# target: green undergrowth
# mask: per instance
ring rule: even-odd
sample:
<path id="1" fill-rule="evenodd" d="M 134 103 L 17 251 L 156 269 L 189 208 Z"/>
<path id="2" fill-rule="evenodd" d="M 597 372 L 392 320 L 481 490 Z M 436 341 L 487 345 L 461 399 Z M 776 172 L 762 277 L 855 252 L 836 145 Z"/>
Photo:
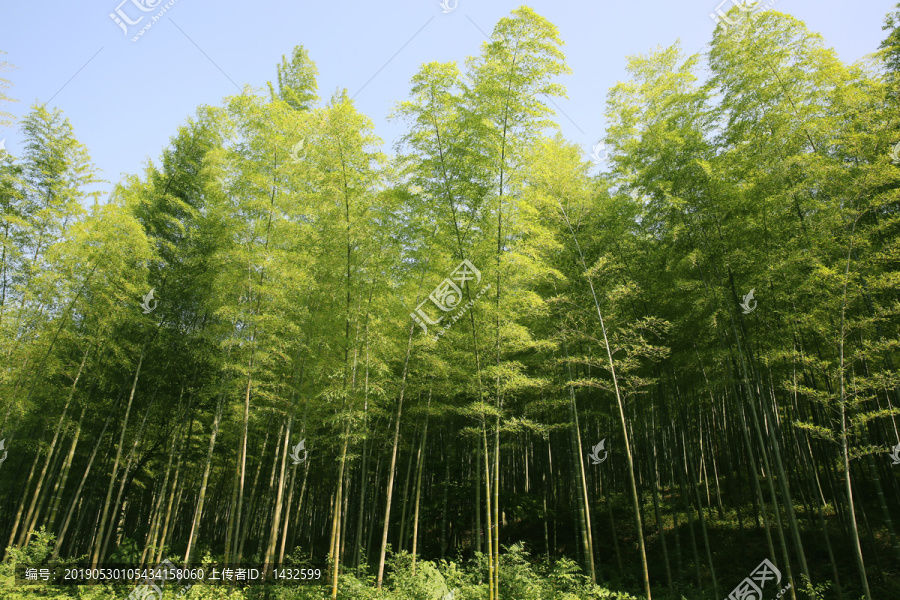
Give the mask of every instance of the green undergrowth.
<path id="1" fill-rule="evenodd" d="M 488 600 L 487 575 L 487 557 L 479 553 L 472 561 L 439 561 L 417 560 L 414 565 L 412 554 L 402 552 L 389 556 L 385 585 L 379 590 L 368 567 L 342 573 L 339 582 L 337 598 L 341 600 Z M 535 559 L 520 542 L 504 548 L 501 559 L 499 600 L 639 600 L 643 597 L 591 583 L 574 561 L 565 557 L 551 562 Z M 40 530 L 24 548 L 8 548 L 6 561 L 0 566 L 0 600 L 23 600 L 33 598 L 95 600 L 126 600 L 136 585 L 53 586 L 42 582 L 24 585 L 15 583 L 13 573 L 16 566 L 40 567 L 50 556 L 54 541 L 52 534 Z M 242 588 L 217 585 L 198 584 L 187 588 L 177 585 L 162 586 L 162 599 L 153 594 L 142 600 L 323 600 L 332 598 L 330 585 L 283 586 L 279 585 L 254 585 Z M 806 583 L 798 587 L 798 598 L 802 600 L 827 600 L 831 591 L 827 583 L 813 587 Z M 675 596 L 669 596 L 666 590 L 660 588 L 653 597 L 676 600 L 713 600 L 711 596 L 695 590 L 678 589 Z M 208 573 L 216 561 L 207 554 L 202 560 Z M 86 557 L 81 557 L 67 562 L 83 562 Z M 177 563 L 177 556 L 169 559 Z"/>
<path id="2" fill-rule="evenodd" d="M 385 584 L 381 590 L 376 587 L 375 578 L 366 568 L 341 574 L 337 598 L 344 600 L 487 600 L 487 558 L 478 554 L 475 560 L 466 562 L 417 560 L 414 565 L 412 554 L 402 552 L 390 556 Z M 513 600 L 638 600 L 635 596 L 592 584 L 571 559 L 563 558 L 550 564 L 534 560 L 521 544 L 512 544 L 501 554 L 500 585 L 500 598 Z M 38 567 L 46 562 L 53 546 L 53 536 L 38 531 L 28 545 L 21 549 L 9 548 L 7 559 L 0 566 L 0 597 L 4 600 L 21 600 L 33 598 L 95 600 L 124 600 L 136 589 L 134 585 L 53 586 L 42 582 L 16 585 L 13 576 L 15 565 Z M 182 586 L 163 586 L 163 600 L 306 600 L 331 598 L 330 586 L 308 585 L 295 587 L 258 585 L 230 589 L 226 586 L 197 584 L 187 589 Z M 157 600 L 155 593 L 146 600 Z M 208 555 L 203 562 L 212 563 Z"/>

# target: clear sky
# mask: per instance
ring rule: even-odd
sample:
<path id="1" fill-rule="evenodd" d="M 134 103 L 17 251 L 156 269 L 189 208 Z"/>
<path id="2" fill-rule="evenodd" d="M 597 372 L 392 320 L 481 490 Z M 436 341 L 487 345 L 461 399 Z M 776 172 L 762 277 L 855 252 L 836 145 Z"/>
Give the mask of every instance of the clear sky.
<path id="1" fill-rule="evenodd" d="M 222 97 L 238 93 L 245 83 L 259 89 L 275 79 L 275 65 L 298 44 L 304 45 L 319 69 L 319 95 L 324 103 L 335 91 L 346 87 L 361 112 L 371 117 L 388 153 L 406 125 L 386 119 L 396 102 L 407 99 L 410 79 L 423 62 L 462 60 L 477 53 L 496 23 L 521 4 L 510 0 L 443 0 L 451 10 L 445 13 L 438 0 L 347 1 L 313 2 L 301 0 L 178 0 L 134 43 L 132 39 L 170 0 L 90 0 L 77 2 L 1 0 L 0 9 L 0 57 L 18 68 L 0 75 L 13 83 L 7 94 L 19 101 L 2 108 L 20 118 L 36 102 L 60 108 L 73 124 L 77 138 L 86 145 L 104 180 L 116 183 L 124 173 L 141 173 L 148 158 L 156 160 L 178 126 L 202 104 L 220 105 Z M 562 78 L 569 98 L 556 99 L 563 135 L 588 150 L 603 134 L 603 115 L 607 90 L 625 77 L 626 56 L 680 41 L 686 53 L 704 51 L 715 26 L 710 16 L 720 0 L 614 2 L 610 1 L 531 0 L 528 5 L 558 27 L 572 74 Z M 773 9 L 794 15 L 823 37 L 845 62 L 852 62 L 876 50 L 885 33 L 881 29 L 885 15 L 898 0 L 775 0 Z M 16 127 L 0 130 L 12 155 L 20 154 L 21 134 Z M 118 9 L 123 18 L 140 23 L 120 26 L 109 16 Z M 136 5 L 156 7 L 143 13 Z"/>

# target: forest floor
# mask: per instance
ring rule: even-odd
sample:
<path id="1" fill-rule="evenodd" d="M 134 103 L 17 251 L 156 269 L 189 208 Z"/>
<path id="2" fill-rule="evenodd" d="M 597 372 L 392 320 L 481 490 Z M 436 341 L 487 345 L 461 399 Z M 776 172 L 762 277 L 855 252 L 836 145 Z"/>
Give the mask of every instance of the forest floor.
<path id="1" fill-rule="evenodd" d="M 342 567 L 336 596 L 332 595 L 330 574 L 322 564 L 314 564 L 300 550 L 284 558 L 286 570 L 316 572 L 316 580 L 299 584 L 266 584 L 259 580 L 248 585 L 198 583 L 131 580 L 113 584 L 55 585 L 40 580 L 39 569 L 48 569 L 58 575 L 91 562 L 87 556 L 50 560 L 56 540 L 54 535 L 41 528 L 23 548 L 9 547 L 0 569 L 0 600 L 23 600 L 33 598 L 93 600 L 265 600 L 489 600 L 487 557 L 478 552 L 473 559 L 458 555 L 450 560 L 414 560 L 410 552 L 389 552 L 384 585 L 378 589 L 373 566 Z M 663 554 L 660 541 L 652 531 L 647 531 L 649 568 L 654 598 L 666 600 L 732 600 L 732 590 L 751 574 L 746 565 L 770 554 L 763 528 L 756 526 L 752 505 L 744 505 L 740 521 L 736 511 L 704 509 L 715 572 L 711 572 L 702 556 L 703 550 L 699 537 L 692 536 L 686 522 L 666 530 L 668 557 Z M 607 547 L 596 563 L 598 585 L 593 583 L 573 558 L 578 549 L 565 544 L 555 550 L 556 558 L 547 560 L 541 541 L 525 520 L 511 522 L 506 531 L 510 544 L 501 541 L 499 600 L 642 600 L 635 537 L 623 528 L 615 530 L 620 542 L 613 552 Z M 781 572 L 777 588 L 772 581 L 758 600 L 863 600 L 863 595 L 847 547 L 849 543 L 831 514 L 826 515 L 841 591 L 833 585 L 833 571 L 826 546 L 819 541 L 820 531 L 803 530 L 804 552 L 815 586 L 811 586 L 800 574 L 796 563 L 792 574 L 797 596 L 785 591 L 789 575 Z M 890 567 L 891 543 L 885 529 L 874 528 L 867 539 L 874 574 L 870 581 L 872 600 L 895 600 L 900 598 L 900 573 Z M 103 566 L 141 563 L 141 549 L 134 546 L 132 554 L 115 552 Z M 197 568 L 209 575 L 223 558 L 206 552 Z M 158 568 L 181 568 L 178 547 L 166 552 L 170 564 Z M 627 498 L 613 496 L 614 514 L 625 513 Z M 610 532 L 598 528 L 597 539 L 602 547 Z M 674 585 L 668 590 L 663 573 L 672 570 Z M 665 495 L 663 506 L 668 512 L 676 511 Z M 29 568 L 39 581 L 28 581 L 24 575 Z M 256 554 L 241 566 L 259 563 Z M 805 520 L 803 507 L 797 503 L 795 511 Z"/>
<path id="2" fill-rule="evenodd" d="M 376 588 L 375 577 L 364 569 L 359 573 L 341 573 L 337 596 L 332 596 L 330 585 L 309 584 L 292 586 L 259 584 L 244 587 L 207 584 L 184 585 L 184 581 L 156 586 L 137 581 L 126 584 L 52 585 L 42 582 L 22 582 L 25 565 L 44 565 L 50 549 L 46 538 L 38 538 L 21 550 L 11 548 L 9 557 L 0 567 L 0 599 L 5 600 L 23 600 L 32 598 L 94 600 L 303 600 L 335 598 L 343 600 L 488 600 L 488 584 L 478 579 L 486 573 L 486 561 L 481 554 L 476 561 L 439 561 L 417 560 L 414 566 L 410 553 L 393 554 L 388 562 L 389 574 L 382 589 Z M 501 600 L 638 600 L 644 596 L 636 596 L 622 590 L 635 588 L 638 581 L 592 584 L 573 560 L 562 558 L 551 563 L 533 558 L 521 544 L 514 544 L 501 554 L 500 595 Z M 653 596 L 669 600 L 720 600 L 711 589 L 683 588 L 677 585 L 671 592 L 660 585 Z M 807 584 L 797 588 L 797 600 L 827 600 L 835 592 L 829 582 L 813 587 Z M 895 598 L 887 588 L 879 590 L 888 595 L 877 594 L 878 584 L 873 587 L 873 598 Z M 846 600 L 856 600 L 860 595 L 850 592 L 842 596 Z M 203 562 L 208 567 L 214 562 L 208 555 Z M 718 590 L 723 598 L 730 587 Z M 778 591 L 773 588 L 770 595 L 773 599 Z M 65 564 L 74 564 L 77 560 L 65 560 Z"/>

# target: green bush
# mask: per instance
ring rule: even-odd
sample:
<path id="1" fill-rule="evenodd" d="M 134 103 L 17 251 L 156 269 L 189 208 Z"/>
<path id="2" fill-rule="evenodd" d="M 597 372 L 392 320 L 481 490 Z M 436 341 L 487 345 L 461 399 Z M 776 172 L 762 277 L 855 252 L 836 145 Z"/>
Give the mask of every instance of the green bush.
<path id="1" fill-rule="evenodd" d="M 341 573 L 337 595 L 340 600 L 488 600 L 488 558 L 478 552 L 473 560 L 464 562 L 417 560 L 413 570 L 412 554 L 401 552 L 388 557 L 388 577 L 382 590 L 375 587 L 375 579 L 364 565 L 358 569 Z M 621 592 L 613 591 L 591 583 L 574 561 L 563 557 L 551 564 L 534 559 L 526 550 L 523 544 L 513 544 L 500 555 L 500 597 L 504 600 L 637 600 L 634 596 Z M 0 567 L 0 596 L 5 600 L 29 600 L 34 597 L 55 600 L 123 600 L 134 589 L 134 585 L 51 586 L 42 582 L 16 587 L 12 578 L 14 565 L 39 566 L 50 556 L 55 541 L 53 535 L 42 530 L 35 533 L 28 545 L 22 548 L 9 548 L 7 560 Z M 317 585 L 230 588 L 224 585 L 193 585 L 188 589 L 175 584 L 163 587 L 164 600 L 331 600 L 330 584 Z M 208 572 L 217 560 L 207 552 L 201 561 Z M 809 600 L 821 600 L 823 590 L 820 586 L 809 593 Z M 308 559 L 297 550 L 290 562 L 304 563 Z M 123 544 L 125 553 L 134 552 L 133 544 Z M 86 557 L 77 557 L 65 562 L 75 562 Z"/>
<path id="2" fill-rule="evenodd" d="M 424 560 L 417 560 L 413 568 L 412 555 L 404 551 L 391 556 L 389 564 L 391 574 L 390 579 L 391 588 L 398 599 L 409 600 L 441 600 L 450 592 L 443 575 L 433 562 Z"/>

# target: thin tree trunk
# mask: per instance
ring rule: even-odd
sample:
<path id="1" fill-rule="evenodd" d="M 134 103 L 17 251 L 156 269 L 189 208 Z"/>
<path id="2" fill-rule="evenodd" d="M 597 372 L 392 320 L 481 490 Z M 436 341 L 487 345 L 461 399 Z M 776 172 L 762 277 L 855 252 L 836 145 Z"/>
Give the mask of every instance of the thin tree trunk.
<path id="1" fill-rule="evenodd" d="M 377 499 L 373 493 L 373 499 L 370 511 L 370 525 L 366 537 L 365 558 L 367 564 L 369 559 L 373 554 L 373 542 L 378 509 L 377 503 Z M 379 457 L 376 468 L 373 489 L 378 489 L 384 461 L 383 457 Z"/>
<path id="2" fill-rule="evenodd" d="M 251 351 L 250 365 L 251 373 L 248 377 L 245 394 L 240 451 L 240 457 L 237 468 L 238 469 L 237 504 L 234 513 L 234 529 L 237 534 L 234 542 L 237 549 L 233 559 L 235 564 L 239 564 L 241 560 L 241 552 L 244 538 L 242 526 L 242 516 L 247 454 L 247 446 L 249 430 L 249 412 L 252 377 L 253 356 Z M 228 563 L 228 554 L 226 550 L 225 562 Z M 249 518 L 245 519 L 249 523 Z"/>
<path id="3" fill-rule="evenodd" d="M 778 537 L 782 552 L 787 577 L 791 585 L 790 591 L 792 596 L 792 600 L 796 600 L 796 584 L 793 578 L 792 568 L 785 538 L 777 496 L 773 480 L 773 474 L 766 450 L 759 419 L 756 413 L 756 407 L 752 405 L 752 401 L 747 403 L 753 427 L 757 437 L 758 447 L 764 469 L 772 503 Z M 735 329 L 741 366 L 748 400 L 753 398 L 742 348 Z M 785 497 L 785 503 L 791 502 L 791 498 Z"/>
<path id="4" fill-rule="evenodd" d="M 488 562 L 489 600 L 499 600 L 495 588 L 493 551 L 492 518 L 491 505 L 492 501 L 491 494 L 491 475 L 486 427 L 482 421 L 482 438 L 484 449 L 485 486 L 486 508 L 486 538 Z"/>
<path id="5" fill-rule="evenodd" d="M 793 578 L 792 569 L 785 539 L 778 501 L 773 480 L 773 473 L 766 449 L 758 416 L 753 401 L 755 394 L 750 382 L 750 376 L 744 351 L 734 318 L 732 316 L 731 321 L 732 329 L 737 346 L 742 378 L 746 389 L 747 403 L 751 419 L 757 438 L 759 452 L 765 472 L 776 521 L 776 528 L 782 552 L 786 574 L 791 585 L 790 589 L 792 600 L 796 600 L 796 584 Z M 782 470 L 779 475 L 781 482 L 789 523 L 801 562 L 801 571 L 808 576 L 808 572 L 802 547 L 799 541 L 799 532 L 796 526 L 796 521 L 790 518 L 793 513 L 792 501 L 786 483 L 786 477 Z M 773 436 L 769 436 L 775 452 L 779 455 L 777 439 Z M 768 415 L 768 404 L 761 399 L 764 409 L 764 417 L 771 419 Z"/>
<path id="6" fill-rule="evenodd" d="M 57 480 L 56 484 L 52 493 L 53 499 L 49 514 L 48 530 L 53 531 L 55 527 L 59 507 L 71 469 L 72 464 L 82 428 L 83 420 L 86 413 L 86 406 L 82 411 L 73 439 L 70 449 L 62 469 L 61 478 Z"/>
<path id="7" fill-rule="evenodd" d="M 363 545 L 363 525 L 365 512 L 366 494 L 368 479 L 368 436 L 364 436 L 363 441 L 359 498 L 359 506 L 353 562 L 354 567 L 359 567 Z M 368 344 L 368 327 L 366 333 L 366 345 L 367 350 L 366 363 L 365 401 L 364 405 L 363 430 L 368 433 L 368 379 L 369 375 Z"/>
<path id="8" fill-rule="evenodd" d="M 495 418 L 494 444 L 493 503 L 493 517 L 494 545 L 493 549 L 494 561 L 494 587 L 495 595 L 499 600 L 499 585 L 500 555 L 499 532 L 500 525 L 499 500 L 500 474 L 500 412 L 502 409 L 502 402 L 500 399 L 500 394 L 498 389 L 498 412 Z M 499 352 L 498 354 L 498 368 L 499 366 Z M 498 371 L 498 384 L 499 382 L 499 369 Z"/>
<path id="9" fill-rule="evenodd" d="M 149 553 L 151 557 L 155 554 L 156 546 L 160 532 L 160 527 L 163 517 L 163 510 L 164 502 L 168 493 L 170 475 L 175 452 L 175 448 L 179 438 L 183 438 L 183 426 L 178 428 L 177 432 L 173 432 L 164 478 L 157 498 L 156 505 L 152 510 L 154 514 L 151 526 L 147 538 L 147 542 L 142 553 L 140 567 L 143 568 L 146 564 L 146 560 Z M 181 386 L 178 405 L 181 406 L 185 387 Z"/>
<path id="10" fill-rule="evenodd" d="M 284 558 L 286 551 L 286 545 L 288 532 L 290 525 L 290 519 L 294 487 L 296 478 L 297 466 L 292 464 L 290 476 L 288 483 L 288 497 L 285 503 L 281 538 L 280 543 L 277 564 L 284 564 Z"/>
<path id="11" fill-rule="evenodd" d="M 542 514 L 543 530 L 545 545 L 545 559 L 548 565 L 550 562 L 550 542 L 548 524 L 549 515 L 548 514 L 548 489 L 547 476 L 546 472 L 542 472 L 543 511 Z"/>
<path id="12" fill-rule="evenodd" d="M 445 560 L 447 545 L 447 532 L 448 510 L 448 500 L 450 481 L 450 458 L 448 449 L 444 442 L 443 430 L 441 433 L 441 440 L 442 456 L 445 467 L 445 471 L 442 494 L 442 516 L 441 539 L 441 549 L 440 554 L 441 560 Z"/>
<path id="13" fill-rule="evenodd" d="M 345 426 L 337 483 L 337 489 L 334 501 L 334 506 L 331 549 L 333 561 L 332 584 L 332 598 L 337 598 L 340 557 L 340 546 L 342 519 L 342 515 L 341 511 L 343 499 L 343 483 L 349 439 L 350 425 L 349 419 Z"/>
<path id="14" fill-rule="evenodd" d="M 111 514 L 110 521 L 110 525 L 105 538 L 102 541 L 100 556 L 106 556 L 107 546 L 113 531 L 113 525 L 118 521 L 119 509 L 125 488 L 137 450 L 140 441 L 141 441 L 146 422 L 156 397 L 156 392 L 150 403 L 137 433 L 124 470 L 122 476 L 118 493 Z M 124 509 L 122 515 L 124 518 Z"/>
<path id="15" fill-rule="evenodd" d="M 159 484 L 159 488 L 155 495 L 150 509 L 151 515 L 151 520 L 149 524 L 149 528 L 141 558 L 140 567 L 144 568 L 148 554 L 153 554 L 158 538 L 162 516 L 164 501 L 168 491 L 168 484 L 171 473 L 171 467 L 175 452 L 175 448 L 179 435 L 175 434 L 172 438 L 170 445 L 167 464 L 163 481 Z"/>
<path id="16" fill-rule="evenodd" d="M 101 554 L 106 524 L 114 486 L 118 473 L 118 468 L 122 453 L 127 426 L 146 347 L 146 342 L 142 348 L 133 383 L 129 397 L 121 430 L 115 458 L 100 519 L 100 523 L 97 538 L 97 543 L 94 550 L 91 562 L 93 568 L 97 568 L 98 563 L 101 558 Z"/>
<path id="17" fill-rule="evenodd" d="M 265 465 L 264 457 L 267 456 L 267 445 L 270 432 L 267 428 L 262 448 L 251 488 L 250 498 L 247 504 L 246 517 L 243 521 L 243 525 L 240 531 L 240 536 L 236 541 L 237 547 L 236 564 L 240 564 L 240 560 L 242 556 L 245 542 L 249 535 L 257 513 L 258 496 L 259 488 L 259 479 Z M 276 437 L 276 447 L 282 431 L 281 428 Z M 275 467 L 273 460 L 273 476 Z"/>
<path id="18" fill-rule="evenodd" d="M 715 597 L 719 598 L 719 589 L 712 557 L 711 550 L 700 493 L 696 482 L 697 480 L 693 471 L 692 461 L 693 457 L 688 456 L 688 460 L 685 461 L 688 469 L 688 477 L 695 496 L 698 515 L 700 521 L 702 534 L 711 576 L 713 583 Z M 682 412 L 683 433 L 687 429 L 683 413 Z M 687 450 L 688 444 L 683 439 L 683 445 Z"/>
<path id="19" fill-rule="evenodd" d="M 379 589 L 382 587 L 386 554 L 393 486 L 396 468 L 396 464 L 403 399 L 406 385 L 412 338 L 415 326 L 414 322 L 410 324 L 408 341 L 402 376 L 401 385 L 395 422 L 395 428 L 392 449 L 391 463 L 388 476 L 387 485 L 385 513 L 381 546 L 376 584 Z"/>
<path id="20" fill-rule="evenodd" d="M 91 455 L 86 466 L 85 471 L 73 497 L 70 501 L 69 509 L 58 537 L 51 557 L 54 561 L 58 556 L 63 543 L 75 509 L 79 502 L 85 484 L 104 435 L 111 418 L 111 414 L 106 420 L 103 429 L 98 437 Z"/>
<path id="21" fill-rule="evenodd" d="M 616 558 L 619 576 L 620 578 L 624 578 L 624 570 L 622 558 L 618 542 L 618 536 L 617 525 L 614 516 L 612 505 L 610 498 L 610 491 L 611 485 L 607 484 L 604 488 L 607 511 L 610 524 L 610 528 L 614 551 Z"/>
<path id="22" fill-rule="evenodd" d="M 263 570 L 268 578 L 271 574 L 271 567 L 275 552 L 278 539 L 278 533 L 281 522 L 282 506 L 284 494 L 285 471 L 292 430 L 293 418 L 291 417 L 288 421 L 285 433 L 284 444 L 280 459 L 281 463 L 277 488 L 273 522 Z"/>
<path id="23" fill-rule="evenodd" d="M 409 494 L 409 489 L 413 466 L 413 460 L 415 453 L 415 432 L 414 432 L 410 448 L 405 480 L 402 496 L 400 527 L 397 547 L 398 551 L 402 551 L 405 547 L 407 524 L 407 510 Z"/>
<path id="24" fill-rule="evenodd" d="M 194 518 L 191 525 L 191 529 L 188 538 L 188 544 L 185 552 L 184 563 L 184 568 L 188 569 L 191 563 L 196 546 L 203 512 L 209 476 L 211 468 L 213 453 L 223 410 L 223 399 L 220 397 L 211 429 L 209 446 L 204 470 L 201 482 Z"/>
<path id="25" fill-rule="evenodd" d="M 48 480 L 41 492 L 36 509 L 30 522 L 28 522 L 27 529 L 28 533 L 24 541 L 24 546 L 29 543 L 39 521 L 45 510 L 49 510 L 55 491 L 55 486 L 58 485 L 62 467 L 60 464 L 65 462 L 65 454 L 62 449 L 62 442 L 65 436 L 59 441 L 58 452 L 56 452 L 50 467 Z M 48 489 L 50 481 L 54 481 L 54 489 Z"/>
<path id="26" fill-rule="evenodd" d="M 641 563 L 642 576 L 646 600 L 652 600 L 647 559 L 641 519 L 639 499 L 635 477 L 634 464 L 624 409 L 624 403 L 620 391 L 609 341 L 604 321 L 592 280 L 574 230 L 564 209 L 560 205 L 559 207 L 572 236 L 578 252 L 581 264 L 591 292 L 602 333 L 617 402 L 624 443 L 631 494 Z"/>
<path id="27" fill-rule="evenodd" d="M 579 501 L 579 517 L 582 533 L 581 537 L 585 559 L 592 583 L 597 582 L 594 558 L 593 540 L 586 475 L 583 457 L 584 456 L 571 368 L 566 342 L 564 338 L 563 347 L 565 352 L 568 377 L 569 404 L 572 426 L 570 437 L 574 456 L 577 461 L 577 470 L 576 474 L 580 488 Z"/>
<path id="28" fill-rule="evenodd" d="M 415 501 L 413 521 L 412 548 L 412 573 L 415 574 L 417 551 L 419 516 L 422 480 L 424 465 L 424 451 L 427 441 L 428 424 L 430 412 L 426 412 L 426 416 L 423 431 L 422 439 L 419 448 L 417 467 L 416 496 Z M 429 398 L 427 411 L 430 411 L 431 395 L 431 388 L 429 388 Z"/>
<path id="29" fill-rule="evenodd" d="M 482 544 L 481 495 L 481 473 L 482 451 L 482 446 L 479 440 L 476 444 L 476 459 L 474 467 L 472 471 L 475 482 L 474 488 L 475 492 L 475 539 L 474 552 L 484 552 L 485 550 Z M 482 580 L 479 574 L 479 585 Z"/>
<path id="30" fill-rule="evenodd" d="M 651 448 L 653 459 L 653 470 L 654 478 L 652 484 L 652 496 L 655 515 L 660 536 L 660 541 L 662 548 L 668 589 L 670 596 L 674 595 L 674 588 L 665 534 L 665 524 L 661 516 L 658 497 L 659 482 L 660 478 L 657 452 L 655 411 L 652 414 L 652 427 L 649 435 Z"/>
<path id="31" fill-rule="evenodd" d="M 75 392 L 90 350 L 90 347 L 84 354 L 58 422 L 51 442 L 47 452 L 47 456 L 41 471 L 25 520 L 26 527 L 22 531 L 19 538 L 19 545 L 27 544 L 29 538 L 37 517 L 36 513 L 48 468 L 55 454 L 57 442 Z M 19 525 L 18 520 L 14 525 L 13 536 Z"/>
<path id="32" fill-rule="evenodd" d="M 817 492 L 817 512 L 824 539 L 832 570 L 832 575 L 834 579 L 835 588 L 837 592 L 839 600 L 843 598 L 838 570 L 831 543 L 827 524 L 824 517 L 824 508 L 828 506 L 822 491 L 821 485 L 818 481 L 818 475 L 813 468 L 809 470 L 815 473 L 816 481 L 815 489 Z M 809 446 L 808 436 L 804 436 Z M 811 446 L 810 448 L 810 454 L 812 454 Z M 811 473 L 808 477 L 812 478 Z"/>
<path id="33" fill-rule="evenodd" d="M 308 481 L 310 459 L 308 457 L 304 464 L 304 475 L 300 493 L 298 499 L 298 505 L 295 513 L 296 515 L 296 520 L 299 526 L 302 515 L 303 502 Z M 295 531 L 295 541 L 298 534 Z"/>
<path id="34" fill-rule="evenodd" d="M 885 497 L 876 465 L 872 454 L 867 454 L 866 459 L 872 482 L 874 485 L 882 515 L 896 559 L 900 562 L 900 547 L 888 506 Z M 868 446 L 869 442 L 865 426 L 861 430 L 862 443 Z"/>
<path id="35" fill-rule="evenodd" d="M 190 423 L 187 432 L 181 436 L 175 471 L 171 489 L 168 499 L 166 513 L 163 523 L 163 527 L 159 543 L 155 555 L 154 564 L 161 563 L 163 551 L 166 545 L 170 531 L 173 509 L 176 510 L 180 500 L 180 491 L 182 483 L 181 471 L 183 462 L 183 457 L 185 445 L 190 445 L 193 429 L 193 419 L 189 403 L 188 409 L 185 414 L 185 419 L 190 418 Z M 176 501 L 176 490 L 178 493 Z"/>
<path id="36" fill-rule="evenodd" d="M 844 278 L 840 322 L 840 334 L 838 339 L 840 362 L 838 374 L 840 393 L 839 399 L 841 423 L 841 440 L 842 462 L 845 490 L 849 515 L 849 523 L 851 534 L 851 544 L 866 600 L 872 600 L 859 539 L 859 535 L 851 482 L 849 448 L 847 433 L 848 427 L 846 409 L 847 397 L 845 387 L 845 375 L 844 342 L 846 334 L 845 318 L 847 298 L 847 290 L 851 253 L 848 252 Z M 851 250 L 852 248 L 852 232 L 851 234 Z"/>
<path id="37" fill-rule="evenodd" d="M 775 416 L 768 403 L 762 398 L 760 392 L 759 397 L 764 409 L 764 415 L 771 424 L 769 435 L 775 460 L 775 465 L 778 471 L 778 478 L 781 484 L 781 490 L 784 497 L 783 502 L 797 555 L 800 562 L 801 573 L 805 576 L 807 580 L 812 580 L 806 560 L 805 554 L 793 505 L 788 476 L 785 472 L 781 455 L 778 424 Z M 757 390 L 759 393 L 759 382 L 757 376 Z M 772 399 L 774 403 L 774 393 Z"/>

